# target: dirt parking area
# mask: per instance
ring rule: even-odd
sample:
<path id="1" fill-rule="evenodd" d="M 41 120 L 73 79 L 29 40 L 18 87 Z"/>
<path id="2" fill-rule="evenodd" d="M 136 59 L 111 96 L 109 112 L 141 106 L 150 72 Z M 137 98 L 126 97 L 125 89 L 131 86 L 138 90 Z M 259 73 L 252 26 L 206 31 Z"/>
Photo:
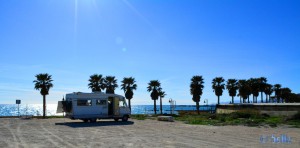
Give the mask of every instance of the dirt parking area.
<path id="1" fill-rule="evenodd" d="M 95 123 L 83 123 L 83 121 L 58 118 L 54 119 L 33 119 L 25 120 L 14 118 L 0 118 L 0 147 L 23 147 L 28 148 L 39 147 L 43 147 L 47 148 L 52 147 L 71 147 L 69 148 L 78 147 L 295 147 L 300 148 L 300 128 L 278 127 L 274 128 L 262 127 L 228 126 L 213 126 L 191 125 L 185 124 L 181 122 L 167 122 L 152 120 L 135 120 L 131 119 L 127 122 L 116 122 L 112 120 L 99 120 Z M 276 143 L 272 140 L 272 135 L 278 138 L 283 134 L 292 139 L 290 143 L 280 141 Z"/>

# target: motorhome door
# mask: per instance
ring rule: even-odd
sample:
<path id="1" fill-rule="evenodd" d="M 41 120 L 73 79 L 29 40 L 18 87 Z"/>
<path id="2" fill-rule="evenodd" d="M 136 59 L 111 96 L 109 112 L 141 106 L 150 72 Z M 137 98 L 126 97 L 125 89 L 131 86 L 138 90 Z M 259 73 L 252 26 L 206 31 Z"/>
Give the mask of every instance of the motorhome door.
<path id="1" fill-rule="evenodd" d="M 114 96 L 114 100 L 112 101 L 114 101 L 113 106 L 114 104 L 114 114 L 115 116 L 119 116 L 119 98 L 115 97 Z"/>
<path id="2" fill-rule="evenodd" d="M 113 106 L 114 108 L 113 103 L 113 97 L 109 97 L 108 100 L 108 115 L 113 115 Z"/>

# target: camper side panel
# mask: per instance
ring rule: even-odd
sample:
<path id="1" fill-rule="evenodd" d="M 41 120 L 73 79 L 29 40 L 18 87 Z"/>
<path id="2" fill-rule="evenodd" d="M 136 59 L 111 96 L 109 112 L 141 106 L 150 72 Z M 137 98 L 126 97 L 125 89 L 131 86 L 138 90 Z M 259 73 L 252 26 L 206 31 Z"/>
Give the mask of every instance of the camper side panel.
<path id="1" fill-rule="evenodd" d="M 105 116 L 107 116 L 108 111 L 107 102 L 108 101 L 103 98 L 95 99 L 88 99 L 78 98 L 73 100 L 73 117 L 76 118 L 95 118 Z"/>

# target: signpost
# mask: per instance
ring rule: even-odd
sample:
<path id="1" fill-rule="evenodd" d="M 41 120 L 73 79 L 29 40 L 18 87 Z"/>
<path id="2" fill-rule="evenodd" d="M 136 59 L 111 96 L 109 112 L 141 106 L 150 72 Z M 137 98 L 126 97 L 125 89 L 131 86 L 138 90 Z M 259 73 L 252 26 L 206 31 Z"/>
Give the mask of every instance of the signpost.
<path id="1" fill-rule="evenodd" d="M 21 105 L 21 100 L 16 100 L 16 104 L 18 104 L 18 116 L 20 116 L 19 107 L 20 103 Z"/>
<path id="2" fill-rule="evenodd" d="M 170 112 L 171 116 L 173 111 L 174 113 L 175 105 L 175 100 L 174 100 L 170 98 L 169 100 L 170 106 Z"/>

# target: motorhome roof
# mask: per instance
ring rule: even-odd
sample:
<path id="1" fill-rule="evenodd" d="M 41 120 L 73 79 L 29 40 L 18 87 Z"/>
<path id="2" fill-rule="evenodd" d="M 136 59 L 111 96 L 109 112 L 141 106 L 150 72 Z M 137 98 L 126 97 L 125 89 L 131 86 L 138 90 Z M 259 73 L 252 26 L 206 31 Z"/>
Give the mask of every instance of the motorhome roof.
<path id="1" fill-rule="evenodd" d="M 66 93 L 66 97 L 76 97 L 74 96 L 79 97 L 99 97 L 103 96 L 102 97 L 106 96 L 110 96 L 114 97 L 115 96 L 119 97 L 123 97 L 123 96 L 116 94 L 109 94 L 101 92 L 93 92 L 89 93 L 79 92 L 75 92 L 67 94 Z"/>

